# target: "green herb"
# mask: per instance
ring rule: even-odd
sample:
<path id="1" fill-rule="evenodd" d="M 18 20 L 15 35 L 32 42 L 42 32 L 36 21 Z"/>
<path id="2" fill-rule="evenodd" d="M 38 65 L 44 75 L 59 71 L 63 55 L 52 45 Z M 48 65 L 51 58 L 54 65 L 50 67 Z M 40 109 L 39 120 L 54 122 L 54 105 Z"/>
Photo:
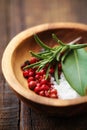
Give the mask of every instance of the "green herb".
<path id="1" fill-rule="evenodd" d="M 70 83 L 71 87 L 73 87 L 79 94 L 84 95 L 86 93 L 87 85 L 86 80 L 87 82 L 87 72 L 85 72 L 87 65 L 87 52 L 83 51 L 85 49 L 79 49 L 82 48 L 87 47 L 87 44 L 76 44 L 75 46 L 75 42 L 77 42 L 80 38 L 77 39 L 69 44 L 66 44 L 59 40 L 55 34 L 52 34 L 52 38 L 58 43 L 58 46 L 52 48 L 48 46 L 41 41 L 37 35 L 34 35 L 34 38 L 38 45 L 40 45 L 44 50 L 44 52 L 35 53 L 31 51 L 31 55 L 41 60 L 33 64 L 27 65 L 27 66 L 23 68 L 26 69 L 33 67 L 33 68 L 38 67 L 38 70 L 36 71 L 39 71 L 45 67 L 48 63 L 48 68 L 46 74 L 46 78 L 48 77 L 49 71 L 51 66 L 55 63 L 55 69 L 54 76 L 57 83 L 59 84 L 58 69 L 58 62 L 62 62 L 61 63 L 63 67 L 63 71 L 67 81 Z"/>
<path id="2" fill-rule="evenodd" d="M 67 81 L 68 81 L 72 88 L 76 90 L 80 95 L 86 95 L 87 93 L 87 52 L 82 48 L 83 49 L 72 50 L 69 54 L 64 62 L 62 62 L 62 66 L 63 72 Z"/>

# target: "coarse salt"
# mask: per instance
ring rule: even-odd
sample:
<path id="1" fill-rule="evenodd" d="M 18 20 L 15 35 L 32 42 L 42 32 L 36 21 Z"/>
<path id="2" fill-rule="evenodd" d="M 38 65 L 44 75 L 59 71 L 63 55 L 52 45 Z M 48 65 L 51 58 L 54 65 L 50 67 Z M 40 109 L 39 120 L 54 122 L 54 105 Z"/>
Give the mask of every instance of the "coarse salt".
<path id="1" fill-rule="evenodd" d="M 62 73 L 60 78 L 59 81 L 59 85 L 57 84 L 53 77 L 51 77 L 51 82 L 52 82 L 54 87 L 57 91 L 58 93 L 58 97 L 61 99 L 73 99 L 81 96 L 69 85 L 69 84 L 65 78 L 63 73 Z"/>

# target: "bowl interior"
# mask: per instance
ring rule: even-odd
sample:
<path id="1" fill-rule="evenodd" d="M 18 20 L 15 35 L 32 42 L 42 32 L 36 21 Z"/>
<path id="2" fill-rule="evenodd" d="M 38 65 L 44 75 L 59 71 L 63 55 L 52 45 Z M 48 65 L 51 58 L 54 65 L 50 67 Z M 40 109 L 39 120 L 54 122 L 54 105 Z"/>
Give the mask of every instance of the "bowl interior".
<path id="1" fill-rule="evenodd" d="M 30 36 L 26 38 L 22 41 L 20 43 L 15 49 L 12 55 L 12 68 L 14 72 L 15 76 L 19 82 L 22 86 L 23 87 L 27 89 L 28 89 L 27 85 L 27 81 L 23 78 L 22 72 L 20 68 L 21 66 L 24 62 L 25 61 L 29 59 L 30 59 L 31 55 L 29 53 L 30 49 L 31 50 L 35 52 L 39 52 L 41 49 L 39 45 L 35 42 L 33 35 L 31 36 Z M 61 40 L 66 43 L 67 43 L 81 36 L 82 37 L 82 41 L 83 43 L 87 42 L 87 31 L 82 29 L 76 28 L 62 28 L 60 29 L 49 29 L 42 32 L 37 33 L 39 37 L 43 42 L 52 47 L 53 46 L 56 44 L 57 44 L 52 38 L 52 33 L 55 33 L 58 37 Z"/>

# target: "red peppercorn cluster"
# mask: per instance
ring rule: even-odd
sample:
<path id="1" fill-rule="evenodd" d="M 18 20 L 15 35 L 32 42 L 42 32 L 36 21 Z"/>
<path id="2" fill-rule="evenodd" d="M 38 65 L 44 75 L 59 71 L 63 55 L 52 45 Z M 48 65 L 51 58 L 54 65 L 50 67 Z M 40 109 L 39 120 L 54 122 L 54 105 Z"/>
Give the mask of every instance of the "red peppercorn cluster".
<path id="1" fill-rule="evenodd" d="M 39 60 L 35 58 L 31 58 L 29 61 L 23 62 L 25 63 L 21 66 L 21 70 L 22 68 L 24 78 L 26 78 L 28 83 L 28 88 L 30 89 L 39 95 L 51 98 L 58 98 L 58 94 L 56 89 L 54 88 L 52 83 L 51 82 L 51 76 L 54 72 L 54 67 L 51 67 L 49 73 L 47 80 L 46 77 L 46 67 L 38 72 L 37 69 L 38 68 L 32 68 L 26 69 L 24 70 L 23 68 L 28 65 L 35 63 Z M 58 64 L 58 67 L 60 71 L 61 69 L 61 64 Z M 60 76 L 60 73 L 61 71 L 58 72 Z"/>

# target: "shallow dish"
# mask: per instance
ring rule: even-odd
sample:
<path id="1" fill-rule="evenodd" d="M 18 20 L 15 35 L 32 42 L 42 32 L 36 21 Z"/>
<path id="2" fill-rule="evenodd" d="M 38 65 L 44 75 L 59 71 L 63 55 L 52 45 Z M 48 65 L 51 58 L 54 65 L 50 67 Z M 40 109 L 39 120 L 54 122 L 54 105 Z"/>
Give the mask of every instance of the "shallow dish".
<path id="1" fill-rule="evenodd" d="M 24 61 L 30 58 L 29 51 L 30 50 L 32 50 L 36 52 L 40 51 L 41 48 L 37 45 L 34 39 L 33 34 L 38 34 L 38 35 L 42 41 L 52 47 L 55 43 L 56 44 L 52 39 L 51 34 L 54 33 L 58 36 L 59 39 L 66 43 L 67 42 L 69 42 L 76 38 L 80 36 L 82 37 L 82 42 L 85 43 L 87 42 L 87 25 L 75 23 L 50 23 L 46 24 L 40 25 L 33 27 L 32 27 L 20 33 L 12 39 L 6 48 L 3 55 L 2 60 L 2 69 L 4 76 L 8 83 L 11 89 L 16 93 L 19 98 L 20 99 L 30 107 L 31 107 L 40 112 L 50 115 L 69 116 L 80 114 L 84 112 L 87 112 L 87 96 L 85 96 L 78 98 L 67 100 L 55 99 L 43 97 L 36 94 L 30 90 L 29 90 L 27 86 L 27 82 L 24 78 L 22 74 L 22 72 L 20 68 Z"/>

